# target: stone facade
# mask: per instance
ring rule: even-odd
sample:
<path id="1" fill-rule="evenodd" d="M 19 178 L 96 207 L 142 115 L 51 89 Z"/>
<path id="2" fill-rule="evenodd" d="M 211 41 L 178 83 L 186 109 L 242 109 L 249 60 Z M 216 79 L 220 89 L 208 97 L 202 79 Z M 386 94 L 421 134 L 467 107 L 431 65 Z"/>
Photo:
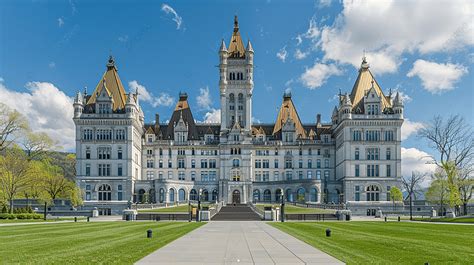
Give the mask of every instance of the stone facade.
<path id="1" fill-rule="evenodd" d="M 280 194 L 288 201 L 312 203 L 344 203 L 357 214 L 375 214 L 375 209 L 391 207 L 388 190 L 394 186 L 400 186 L 401 170 L 400 146 L 403 117 L 403 105 L 399 95 L 385 95 L 371 74 L 367 62 L 363 59 L 357 80 L 350 94 L 339 94 L 339 104 L 334 109 L 331 123 L 323 125 L 319 114 L 314 123 L 301 123 L 290 93 L 285 93 L 276 121 L 270 124 L 252 124 L 253 61 L 254 51 L 250 42 L 244 47 L 236 17 L 234 24 L 234 29 L 229 47 L 222 42 L 219 51 L 219 82 L 221 113 L 220 124 L 198 123 L 193 117 L 186 92 L 181 94 L 169 122 L 161 123 L 158 113 L 153 124 L 144 124 L 144 116 L 139 104 L 139 92 L 126 94 L 119 77 L 113 58 L 109 59 L 106 72 L 91 95 L 78 93 L 74 102 L 76 131 L 77 173 L 77 183 L 84 192 L 85 207 L 97 207 L 101 214 L 119 213 L 132 202 L 174 203 L 197 199 L 200 193 L 203 201 L 222 201 L 228 203 L 273 202 L 281 200 Z"/>

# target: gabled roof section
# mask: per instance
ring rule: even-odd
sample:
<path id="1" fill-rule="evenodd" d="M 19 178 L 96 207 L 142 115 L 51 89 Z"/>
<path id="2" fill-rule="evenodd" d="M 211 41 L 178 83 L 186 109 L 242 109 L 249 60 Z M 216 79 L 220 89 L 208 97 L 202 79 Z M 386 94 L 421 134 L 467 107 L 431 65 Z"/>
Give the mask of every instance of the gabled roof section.
<path id="1" fill-rule="evenodd" d="M 105 83 L 108 94 L 112 96 L 113 100 L 113 105 L 112 107 L 113 111 L 124 109 L 126 101 L 126 97 L 125 90 L 120 79 L 115 65 L 114 58 L 110 55 L 107 65 L 107 69 L 106 71 L 97 85 L 94 91 L 87 101 L 87 105 L 96 103 L 96 98 L 101 92 L 104 87 L 104 81 Z"/>
<path id="2" fill-rule="evenodd" d="M 245 48 L 242 39 L 240 35 L 237 16 L 235 16 L 234 19 L 234 30 L 229 44 L 229 48 L 228 50 L 230 59 L 231 58 L 245 58 Z"/>
<path id="3" fill-rule="evenodd" d="M 364 98 L 369 90 L 373 86 L 376 92 L 382 99 L 382 104 L 381 108 L 383 112 L 384 108 L 391 107 L 390 101 L 390 97 L 384 95 L 382 90 L 369 69 L 369 65 L 364 56 L 361 66 L 359 70 L 359 74 L 350 95 L 350 99 L 352 104 L 352 111 L 359 109 L 363 112 L 364 110 Z"/>
<path id="4" fill-rule="evenodd" d="M 272 135 L 274 135 L 279 132 L 280 132 L 283 126 L 288 119 L 291 118 L 295 124 L 296 131 L 298 138 L 306 138 L 306 132 L 304 129 L 298 114 L 294 105 L 291 98 L 291 93 L 285 93 L 283 98 L 283 102 L 280 108 L 274 127 Z"/>
<path id="5" fill-rule="evenodd" d="M 188 140 L 195 140 L 199 139 L 198 134 L 193 116 L 187 100 L 187 93 L 180 93 L 179 101 L 177 103 L 166 130 L 166 134 L 164 136 L 165 139 L 174 139 L 174 128 L 180 119 L 181 118 L 188 126 Z"/>

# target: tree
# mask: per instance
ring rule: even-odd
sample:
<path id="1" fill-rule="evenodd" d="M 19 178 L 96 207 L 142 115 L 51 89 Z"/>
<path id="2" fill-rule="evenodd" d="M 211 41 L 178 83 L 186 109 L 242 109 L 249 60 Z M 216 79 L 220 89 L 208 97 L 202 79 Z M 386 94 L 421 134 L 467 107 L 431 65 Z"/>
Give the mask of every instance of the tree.
<path id="1" fill-rule="evenodd" d="M 412 172 L 412 173 L 411 177 L 406 177 L 402 178 L 402 184 L 404 188 L 408 195 L 407 196 L 409 200 L 410 206 L 410 220 L 412 220 L 412 210 L 413 204 L 412 202 L 413 198 L 416 199 L 416 194 L 419 193 L 420 187 L 420 183 L 424 180 L 425 176 L 425 174 L 417 172 Z"/>
<path id="2" fill-rule="evenodd" d="M 390 188 L 390 199 L 392 200 L 394 211 L 395 209 L 395 202 L 398 202 L 403 200 L 403 195 L 401 191 L 398 187 L 394 186 Z"/>
<path id="3" fill-rule="evenodd" d="M 41 185 L 44 190 L 47 194 L 50 200 L 54 200 L 60 197 L 66 198 L 70 197 L 70 193 L 75 187 L 74 183 L 70 181 L 65 178 L 62 171 L 60 167 L 51 164 L 48 160 L 42 161 L 41 172 L 38 173 L 41 174 Z"/>
<path id="4" fill-rule="evenodd" d="M 35 133 L 30 130 L 26 130 L 22 139 L 21 143 L 27 155 L 29 160 L 31 160 L 39 157 L 49 150 L 54 147 L 55 143 L 46 133 L 42 132 Z"/>
<path id="5" fill-rule="evenodd" d="M 430 202 L 439 206 L 438 211 L 440 214 L 444 212 L 444 206 L 447 202 L 449 197 L 449 192 L 447 178 L 443 173 L 444 173 L 440 168 L 432 177 L 433 180 L 430 185 L 425 195 L 426 199 Z"/>
<path id="6" fill-rule="evenodd" d="M 31 166 L 30 162 L 27 160 L 23 150 L 17 148 L 7 149 L 5 156 L 0 156 L 0 188 L 5 196 L 9 203 L 9 210 L 11 214 L 13 210 L 13 199 L 24 190 L 27 189 L 30 182 Z"/>
<path id="7" fill-rule="evenodd" d="M 0 152 L 5 151 L 6 148 L 10 146 L 19 135 L 21 131 L 28 128 L 28 124 L 24 116 L 15 110 L 11 110 L 9 107 L 2 103 L 0 103 Z"/>
<path id="8" fill-rule="evenodd" d="M 442 169 L 447 177 L 449 193 L 449 198 L 450 206 L 456 208 L 462 204 L 466 204 L 465 210 L 467 210 L 467 201 L 472 197 L 472 173 L 474 170 L 474 133 L 471 126 L 459 115 L 454 115 L 445 120 L 439 116 L 435 116 L 431 122 L 419 132 L 419 136 L 427 139 L 431 147 L 438 151 L 438 158 L 432 157 L 432 162 Z"/>

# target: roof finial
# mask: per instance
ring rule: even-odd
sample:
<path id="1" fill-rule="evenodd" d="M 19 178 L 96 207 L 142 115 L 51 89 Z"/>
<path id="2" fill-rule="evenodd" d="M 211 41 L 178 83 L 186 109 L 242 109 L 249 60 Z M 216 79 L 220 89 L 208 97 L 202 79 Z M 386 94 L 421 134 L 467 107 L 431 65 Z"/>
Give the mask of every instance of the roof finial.
<path id="1" fill-rule="evenodd" d="M 371 84 L 372 89 L 374 86 L 374 79 L 372 79 Z"/>
<path id="2" fill-rule="evenodd" d="M 87 94 L 87 86 L 85 86 L 84 89 L 84 96 L 88 95 Z"/>
<path id="3" fill-rule="evenodd" d="M 239 28 L 238 23 L 238 18 L 236 14 L 234 17 L 234 32 L 237 32 Z"/>

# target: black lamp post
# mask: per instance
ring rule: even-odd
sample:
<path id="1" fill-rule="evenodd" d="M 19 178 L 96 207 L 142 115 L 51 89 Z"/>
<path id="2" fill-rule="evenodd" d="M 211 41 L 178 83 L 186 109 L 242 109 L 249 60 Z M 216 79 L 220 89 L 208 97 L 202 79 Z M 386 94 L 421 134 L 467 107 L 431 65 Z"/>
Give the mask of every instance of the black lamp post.
<path id="1" fill-rule="evenodd" d="M 281 212 L 280 210 L 281 214 L 281 222 L 284 222 L 284 209 L 285 205 L 284 196 L 285 195 L 281 194 Z"/>
<path id="2" fill-rule="evenodd" d="M 200 217 L 201 203 L 202 189 L 199 189 L 198 200 L 198 207 L 196 213 L 196 222 L 200 222 Z"/>

